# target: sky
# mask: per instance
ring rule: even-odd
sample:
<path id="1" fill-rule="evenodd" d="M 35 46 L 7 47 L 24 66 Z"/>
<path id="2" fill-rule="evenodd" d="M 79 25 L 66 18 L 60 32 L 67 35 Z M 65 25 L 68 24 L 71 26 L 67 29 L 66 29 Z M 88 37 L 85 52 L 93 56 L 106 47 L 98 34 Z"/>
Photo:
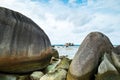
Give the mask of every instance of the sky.
<path id="1" fill-rule="evenodd" d="M 66 42 L 70 42 L 76 44 L 81 44 L 84 39 L 90 32 L 94 32 L 96 31 L 101 32 L 107 36 L 111 41 L 113 45 L 120 45 L 120 0 L 0 0 L 0 5 L 1 7 L 5 7 L 21 13 L 26 16 L 30 18 L 42 28 L 48 36 L 52 44 L 65 44 Z"/>

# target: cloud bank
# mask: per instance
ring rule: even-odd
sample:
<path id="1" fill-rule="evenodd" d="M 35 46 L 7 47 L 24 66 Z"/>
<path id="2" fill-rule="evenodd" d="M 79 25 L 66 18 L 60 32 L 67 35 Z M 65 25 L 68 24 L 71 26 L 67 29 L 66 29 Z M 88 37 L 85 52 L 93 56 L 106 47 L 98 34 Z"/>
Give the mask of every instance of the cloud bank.
<path id="1" fill-rule="evenodd" d="M 120 1 L 118 0 L 108 0 L 110 1 L 104 0 L 0 0 L 0 5 L 1 7 L 5 7 L 19 12 L 27 16 L 33 20 L 35 22 L 46 32 L 50 39 L 52 44 L 63 44 L 67 42 L 72 42 L 76 44 L 80 44 L 87 34 L 93 31 L 98 31 L 103 33 L 107 35 L 110 39 L 113 44 L 120 44 L 120 21 Z"/>

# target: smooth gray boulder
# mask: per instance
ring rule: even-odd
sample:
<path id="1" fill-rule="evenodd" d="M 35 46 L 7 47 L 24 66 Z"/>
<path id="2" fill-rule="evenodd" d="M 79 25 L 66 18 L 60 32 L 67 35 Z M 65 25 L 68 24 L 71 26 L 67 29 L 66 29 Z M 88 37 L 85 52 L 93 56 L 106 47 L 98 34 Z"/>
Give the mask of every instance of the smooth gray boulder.
<path id="1" fill-rule="evenodd" d="M 35 23 L 29 18 L 23 15 L 18 12 L 13 11 L 2 7 L 0 7 L 0 72 L 15 73 L 24 73 L 36 70 L 45 68 L 50 62 L 51 57 L 52 55 L 51 44 L 49 39 L 45 32 Z"/>
<path id="2" fill-rule="evenodd" d="M 111 51 L 113 48 L 113 46 L 108 38 L 108 37 L 103 34 L 99 32 L 91 32 L 91 33 L 87 35 L 87 36 L 83 41 L 74 57 L 70 65 L 69 70 L 67 76 L 67 80 L 94 80 L 91 78 L 94 78 L 94 75 L 96 71 L 101 58 L 101 56 L 103 56 L 105 52 L 110 53 L 111 53 Z"/>

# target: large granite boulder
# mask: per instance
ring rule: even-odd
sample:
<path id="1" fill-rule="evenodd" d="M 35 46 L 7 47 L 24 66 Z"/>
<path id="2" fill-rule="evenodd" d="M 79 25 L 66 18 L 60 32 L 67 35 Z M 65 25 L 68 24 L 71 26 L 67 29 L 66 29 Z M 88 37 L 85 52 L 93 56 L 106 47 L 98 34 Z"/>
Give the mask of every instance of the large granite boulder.
<path id="1" fill-rule="evenodd" d="M 105 52 L 110 53 L 113 48 L 113 47 L 109 39 L 103 34 L 99 32 L 93 32 L 87 35 L 87 36 L 82 43 L 79 48 L 72 61 L 70 65 L 69 70 L 67 76 L 67 80 L 95 80 L 91 78 L 95 77 L 94 76 L 95 71 L 96 72 L 98 65 L 100 61 L 101 55 L 102 57 Z"/>
<path id="2" fill-rule="evenodd" d="M 45 68 L 49 63 L 52 55 L 51 50 L 51 45 L 50 41 L 48 37 L 42 29 L 35 23 L 30 19 L 23 15 L 17 12 L 1 7 L 0 8 L 0 72 L 17 73 L 25 73 L 27 72 L 36 70 Z"/>

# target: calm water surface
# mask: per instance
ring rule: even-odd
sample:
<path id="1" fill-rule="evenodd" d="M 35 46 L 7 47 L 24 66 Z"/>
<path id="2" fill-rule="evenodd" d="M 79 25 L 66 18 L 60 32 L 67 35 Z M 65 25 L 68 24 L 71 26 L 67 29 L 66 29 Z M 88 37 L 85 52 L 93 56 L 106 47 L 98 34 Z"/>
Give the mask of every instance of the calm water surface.
<path id="1" fill-rule="evenodd" d="M 57 51 L 58 51 L 60 56 L 61 56 L 65 55 L 63 56 L 68 55 L 68 58 L 73 59 L 74 56 L 78 50 L 78 49 L 80 45 L 74 46 L 68 46 L 70 47 L 62 46 L 58 46 L 58 45 L 53 48 L 57 49 Z M 118 46 L 119 45 L 114 45 L 114 47 Z"/>
<path id="2" fill-rule="evenodd" d="M 69 58 L 72 59 L 76 53 L 79 47 L 80 46 L 71 46 L 67 47 L 63 46 L 55 46 L 54 48 L 58 50 L 56 51 L 58 51 L 60 56 L 67 55 L 68 55 Z"/>

